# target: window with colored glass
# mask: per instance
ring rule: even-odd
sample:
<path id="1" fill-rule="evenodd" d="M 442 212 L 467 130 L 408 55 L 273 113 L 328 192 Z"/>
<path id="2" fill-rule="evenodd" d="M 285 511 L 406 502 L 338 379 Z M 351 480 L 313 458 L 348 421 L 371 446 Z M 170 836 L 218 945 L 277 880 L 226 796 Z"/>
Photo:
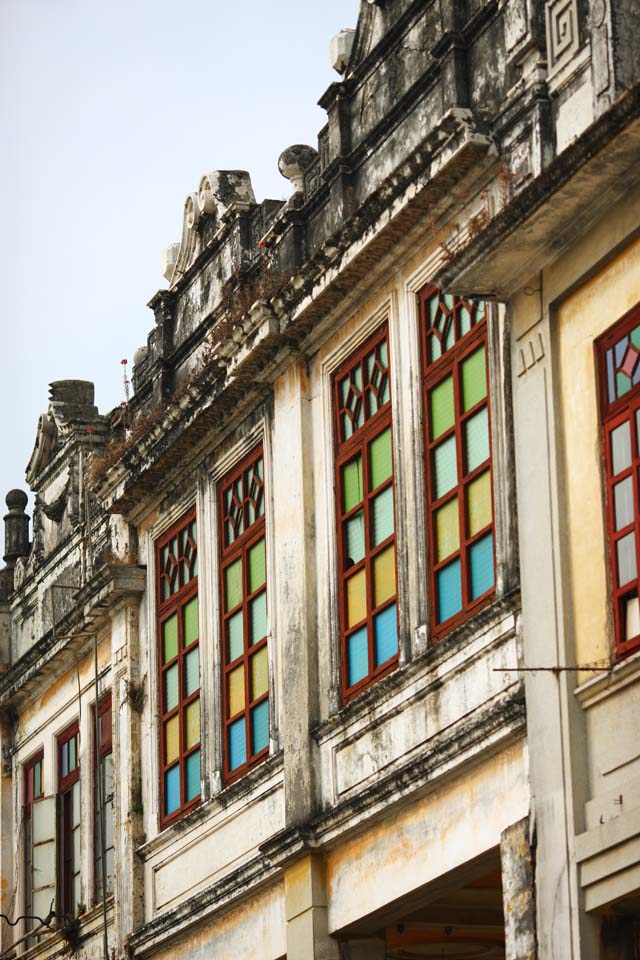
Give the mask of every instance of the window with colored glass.
<path id="1" fill-rule="evenodd" d="M 219 504 L 221 559 L 221 583 L 224 740 L 224 774 L 226 782 L 235 779 L 267 756 L 269 749 L 269 680 L 264 472 L 263 453 L 261 448 L 248 457 L 220 483 Z"/>
<path id="2" fill-rule="evenodd" d="M 195 512 L 174 525 L 156 544 L 158 595 L 158 625 L 160 700 L 161 825 L 166 826 L 199 803 L 201 792 L 200 664 L 199 638 L 197 533 Z"/>
<path id="3" fill-rule="evenodd" d="M 81 901 L 80 892 L 81 846 L 79 739 L 79 729 L 77 723 L 66 730 L 58 739 L 58 775 L 59 823 L 58 838 L 59 860 L 58 911 L 62 916 L 75 916 L 78 905 Z"/>
<path id="4" fill-rule="evenodd" d="M 621 657 L 640 647 L 640 616 L 638 566 L 640 535 L 640 499 L 639 482 L 640 458 L 640 307 L 636 307 L 597 342 L 600 379 L 600 388 L 606 486 L 606 503 L 616 651 Z"/>
<path id="5" fill-rule="evenodd" d="M 94 867 L 95 891 L 97 901 L 103 897 L 103 850 L 104 852 L 104 885 L 107 895 L 113 891 L 114 865 L 114 833 L 113 829 L 114 777 L 112 746 L 112 718 L 111 697 L 109 695 L 98 707 L 98 739 L 95 758 L 96 766 L 95 792 Z"/>
<path id="6" fill-rule="evenodd" d="M 367 341 L 333 376 L 336 439 L 336 479 L 340 588 L 340 624 L 343 697 L 348 700 L 396 666 L 399 654 L 398 635 L 395 513 L 388 336 L 385 330 Z"/>
<path id="7" fill-rule="evenodd" d="M 41 753 L 26 765 L 24 772 L 24 802 L 23 807 L 25 875 L 24 894 L 24 912 L 27 918 L 26 923 L 27 931 L 32 930 L 37 923 L 30 919 L 34 914 L 34 895 L 38 887 L 38 849 L 34 850 L 34 836 L 32 820 L 33 803 L 43 796 L 43 754 Z"/>
<path id="8" fill-rule="evenodd" d="M 430 571 L 431 625 L 434 636 L 442 635 L 493 595 L 495 583 L 494 534 L 487 352 L 486 307 L 483 301 L 467 299 L 443 293 L 432 285 L 420 291 L 419 298 L 423 364 L 423 398 L 425 413 L 425 437 Z"/>

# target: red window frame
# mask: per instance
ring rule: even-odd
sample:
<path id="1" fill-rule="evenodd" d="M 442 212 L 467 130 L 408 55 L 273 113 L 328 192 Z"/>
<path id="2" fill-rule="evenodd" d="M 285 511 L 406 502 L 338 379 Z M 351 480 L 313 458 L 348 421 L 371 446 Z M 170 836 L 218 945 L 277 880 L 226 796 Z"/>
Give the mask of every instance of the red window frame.
<path id="1" fill-rule="evenodd" d="M 629 637 L 634 620 L 640 619 L 640 576 L 640 479 L 640 305 L 636 305 L 595 341 L 596 360 L 598 372 L 602 452 L 606 508 L 606 528 L 614 625 L 615 658 L 622 659 L 640 648 L 640 629 Z M 614 473 L 613 433 L 624 429 L 624 424 L 628 424 L 629 446 L 629 462 Z M 632 537 L 631 557 L 635 565 L 636 574 L 624 583 L 620 583 L 622 566 L 618 548 Z M 628 513 L 617 530 L 617 490 L 631 480 L 631 503 L 618 503 L 621 514 Z M 634 608 L 636 618 L 628 616 Z"/>
<path id="2" fill-rule="evenodd" d="M 96 900 L 102 897 L 100 889 L 101 881 L 98 851 L 102 852 L 100 848 L 100 833 L 98 827 L 97 818 L 100 810 L 102 798 L 98 794 L 98 779 L 97 774 L 98 764 L 102 763 L 105 757 L 111 755 L 113 750 L 112 735 L 112 697 L 110 692 L 100 702 L 98 706 L 98 719 L 99 741 L 94 741 L 94 769 L 96 773 L 94 788 L 95 793 L 94 802 L 94 896 Z M 108 804 L 105 784 L 103 783 L 105 814 L 107 811 Z M 95 704 L 93 708 L 94 716 L 94 731 L 95 729 Z M 110 881 L 113 885 L 113 875 Z M 112 893 L 112 889 L 106 892 Z"/>
<path id="3" fill-rule="evenodd" d="M 156 543 L 156 571 L 158 692 L 159 702 L 160 734 L 159 739 L 160 783 L 159 787 L 160 803 L 159 819 L 161 828 L 165 828 L 196 807 L 201 801 L 201 790 L 189 797 L 189 763 L 195 763 L 196 753 L 199 760 L 198 786 L 201 782 L 201 715 L 198 742 L 187 743 L 187 709 L 201 698 L 201 689 L 199 660 L 200 640 L 199 635 L 185 647 L 184 642 L 184 626 L 185 612 L 190 602 L 198 597 L 197 548 L 197 525 L 196 512 L 194 507 L 169 528 Z M 176 654 L 164 660 L 164 627 L 175 615 L 176 619 L 177 640 Z M 198 649 L 198 686 L 192 690 L 187 689 L 187 657 Z M 168 724 L 178 717 L 178 753 L 167 759 L 167 744 Z M 170 708 L 165 684 L 175 666 L 177 670 L 177 700 Z M 169 776 L 172 780 L 177 768 L 178 774 L 179 804 L 167 812 L 169 802 L 175 795 L 175 787 L 167 788 Z"/>
<path id="4" fill-rule="evenodd" d="M 79 724 L 76 720 L 57 739 L 59 821 L 60 825 L 58 845 L 58 912 L 63 916 L 73 915 L 77 906 L 74 902 L 74 877 L 77 866 L 74 861 L 73 822 L 73 786 L 80 781 L 80 760 L 79 755 L 80 747 Z"/>
<path id="5" fill-rule="evenodd" d="M 223 714 L 223 779 L 228 784 L 235 781 L 269 756 L 269 721 L 268 586 L 266 568 L 266 540 L 264 470 L 264 449 L 260 445 L 241 460 L 218 484 L 218 519 L 220 570 L 219 588 L 221 619 L 222 702 Z M 228 603 L 227 572 L 241 560 L 241 599 L 227 608 Z M 264 632 L 255 643 L 251 643 L 253 605 L 265 594 L 265 609 Z M 264 581 L 252 585 L 251 551 L 264 541 Z M 231 678 L 243 669 L 244 707 L 230 713 L 237 694 L 230 693 Z M 264 691 L 264 675 L 260 675 L 259 693 L 254 692 L 254 663 L 261 650 L 266 650 L 266 687 Z M 231 631 L 240 613 L 242 626 L 242 653 L 231 657 Z M 256 708 L 261 708 L 260 717 L 264 716 L 264 703 L 267 703 L 266 736 L 263 722 L 258 733 L 253 724 Z M 234 756 L 239 746 L 244 722 L 244 740 L 238 756 L 245 756 L 244 762 L 234 762 Z"/>
<path id="6" fill-rule="evenodd" d="M 422 368 L 422 397 L 424 416 L 424 435 L 428 553 L 428 573 L 430 604 L 430 632 L 432 640 L 439 640 L 495 598 L 495 524 L 491 422 L 491 408 L 486 307 L 484 302 L 445 294 L 432 284 L 427 284 L 418 294 Z M 464 362 L 484 346 L 485 352 L 486 395 L 464 410 L 462 376 Z M 465 424 L 487 407 L 488 456 L 466 473 Z M 453 385 L 453 423 L 435 437 L 433 428 L 430 394 L 450 377 Z M 490 521 L 472 531 L 467 492 L 471 484 L 489 471 Z M 481 544 L 490 534 L 492 538 L 491 549 L 492 564 L 491 585 L 474 596 L 471 569 L 471 549 L 476 544 Z M 435 449 L 451 438 L 455 438 L 456 470 L 456 484 L 438 496 L 435 466 Z M 441 559 L 437 560 L 438 544 L 438 511 L 458 501 L 458 546 Z M 440 619 L 439 574 L 457 562 L 460 570 L 460 607 L 450 615 Z"/>
<path id="7" fill-rule="evenodd" d="M 24 788 L 23 819 L 25 826 L 24 860 L 25 878 L 24 899 L 27 931 L 32 928 L 32 921 L 28 918 L 32 915 L 33 901 L 33 865 L 31 861 L 32 841 L 32 802 L 44 796 L 43 781 L 43 767 L 44 753 L 42 749 L 24 765 Z M 40 766 L 39 779 L 39 789 L 36 793 L 37 786 L 35 775 L 35 769 Z"/>
<path id="8" fill-rule="evenodd" d="M 395 473 L 393 463 L 392 400 L 390 378 L 390 354 L 387 324 L 366 339 L 341 365 L 332 376 L 335 448 L 334 452 L 338 556 L 341 689 L 343 702 L 347 703 L 397 667 L 399 658 Z M 376 604 L 374 581 L 374 564 L 390 547 L 394 550 L 393 569 L 396 590 Z M 390 476 L 372 487 L 372 471 L 369 453 L 373 443 L 388 430 L 390 434 Z M 395 652 L 379 662 L 376 644 L 376 618 L 395 607 Z M 374 530 L 374 500 L 389 489 L 392 491 L 393 531 L 376 544 Z M 349 583 L 362 572 L 365 578 L 365 616 L 349 624 Z M 345 482 L 346 468 L 360 457 L 362 468 L 362 498 L 348 508 Z M 355 562 L 348 554 L 348 524 L 363 512 L 363 556 Z M 367 669 L 364 675 L 363 646 L 359 655 L 355 645 L 361 641 L 365 629 Z M 351 683 L 351 666 L 357 678 Z M 373 356 L 372 369 L 368 369 L 369 360 Z M 386 368 L 383 359 L 386 347 Z"/>

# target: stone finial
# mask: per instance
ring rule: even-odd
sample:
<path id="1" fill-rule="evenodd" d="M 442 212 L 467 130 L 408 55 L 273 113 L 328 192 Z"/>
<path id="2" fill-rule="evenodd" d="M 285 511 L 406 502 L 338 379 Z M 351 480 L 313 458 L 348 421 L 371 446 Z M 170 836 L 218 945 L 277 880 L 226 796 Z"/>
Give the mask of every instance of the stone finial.
<path id="1" fill-rule="evenodd" d="M 171 282 L 180 250 L 180 243 L 176 242 L 169 245 L 162 251 L 161 258 L 161 268 L 162 274 L 167 281 Z"/>
<path id="2" fill-rule="evenodd" d="M 30 551 L 29 534 L 29 516 L 24 512 L 28 502 L 28 496 L 20 489 L 12 489 L 6 496 L 6 504 L 10 511 L 4 517 L 5 530 L 4 547 L 4 559 L 8 567 L 12 568 L 19 557 L 27 557 Z"/>
<path id="3" fill-rule="evenodd" d="M 354 42 L 356 30 L 352 29 L 346 28 L 339 31 L 330 41 L 330 64 L 333 69 L 341 75 L 346 72 Z"/>
<path id="4" fill-rule="evenodd" d="M 283 177 L 291 181 L 295 193 L 303 191 L 304 187 L 304 175 L 318 157 L 317 150 L 307 145 L 300 144 L 291 146 L 282 152 L 278 161 L 278 168 Z"/>

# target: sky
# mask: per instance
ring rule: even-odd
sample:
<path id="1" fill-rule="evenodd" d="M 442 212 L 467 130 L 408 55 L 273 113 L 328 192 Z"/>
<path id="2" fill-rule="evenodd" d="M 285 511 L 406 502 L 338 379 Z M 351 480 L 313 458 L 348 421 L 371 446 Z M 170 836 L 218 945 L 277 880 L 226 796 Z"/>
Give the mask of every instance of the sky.
<path id="1" fill-rule="evenodd" d="M 327 120 L 316 100 L 338 76 L 329 65 L 329 40 L 341 27 L 355 27 L 360 0 L 325 0 L 320 4 L 290 0 L 171 0 L 0 0 L 0 503 L 11 488 L 26 489 L 25 470 L 35 442 L 37 419 L 48 407 L 48 383 L 61 379 L 93 380 L 101 414 L 124 400 L 121 361 L 145 343 L 154 321 L 146 302 L 166 283 L 160 269 L 161 250 L 181 237 L 183 204 L 206 171 L 218 169 L 249 169 L 257 200 L 289 197 L 291 185 L 277 172 L 278 155 L 295 142 L 317 146 L 317 134 Z"/>

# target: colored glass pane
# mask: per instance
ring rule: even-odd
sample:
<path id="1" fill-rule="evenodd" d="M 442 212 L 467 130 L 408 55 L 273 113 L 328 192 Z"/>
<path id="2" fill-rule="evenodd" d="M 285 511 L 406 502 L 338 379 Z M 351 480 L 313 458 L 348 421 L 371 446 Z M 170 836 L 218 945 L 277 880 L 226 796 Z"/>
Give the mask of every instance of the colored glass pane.
<path id="1" fill-rule="evenodd" d="M 394 519 L 394 508 L 393 487 L 389 486 L 372 500 L 372 538 L 373 546 L 377 546 L 394 533 L 395 526 Z"/>
<path id="2" fill-rule="evenodd" d="M 252 751 L 255 755 L 268 747 L 269 743 L 268 714 L 268 701 L 266 700 L 251 710 L 251 723 Z"/>
<path id="3" fill-rule="evenodd" d="M 464 360 L 461 365 L 462 373 L 462 390 L 463 410 L 466 412 L 486 397 L 487 393 L 486 366 L 485 350 L 484 346 L 477 350 Z"/>
<path id="4" fill-rule="evenodd" d="M 430 391 L 429 396 L 431 419 L 431 436 L 434 441 L 454 425 L 455 415 L 453 376 L 449 375 L 434 388 Z"/>
<path id="5" fill-rule="evenodd" d="M 632 378 L 637 366 L 639 354 L 638 350 L 632 345 L 630 345 L 626 352 L 623 362 L 620 369 L 625 374 L 630 378 Z"/>
<path id="6" fill-rule="evenodd" d="M 359 562 L 365 556 L 364 514 L 362 510 L 346 522 L 345 527 L 346 538 L 345 549 L 346 553 L 345 566 L 349 567 Z"/>
<path id="7" fill-rule="evenodd" d="M 435 334 L 430 334 L 427 341 L 428 347 L 428 356 L 429 362 L 434 362 L 441 357 L 442 352 L 440 342 L 438 338 Z"/>
<path id="8" fill-rule="evenodd" d="M 348 684 L 350 687 L 357 683 L 366 677 L 369 671 L 368 658 L 368 650 L 367 629 L 365 626 L 347 638 L 347 658 Z"/>
<path id="9" fill-rule="evenodd" d="M 240 558 L 228 566 L 225 571 L 225 587 L 226 605 L 225 609 L 228 611 L 237 606 L 242 600 L 243 589 L 242 586 L 242 559 Z"/>
<path id="10" fill-rule="evenodd" d="M 490 532 L 471 546 L 469 551 L 470 565 L 470 579 L 471 599 L 473 600 L 480 596 L 493 587 L 494 581 L 493 536 Z"/>
<path id="11" fill-rule="evenodd" d="M 362 457 L 359 455 L 342 468 L 343 494 L 343 500 L 344 512 L 348 512 L 363 501 L 363 494 Z"/>
<path id="12" fill-rule="evenodd" d="M 380 666 L 398 653 L 398 638 L 396 604 L 394 603 L 378 614 L 374 618 L 375 654 L 376 666 Z"/>
<path id="13" fill-rule="evenodd" d="M 185 749 L 189 749 L 197 744 L 200 739 L 200 699 L 198 698 L 188 705 L 185 710 Z"/>
<path id="14" fill-rule="evenodd" d="M 266 581 L 266 565 L 265 540 L 262 539 L 248 550 L 249 567 L 249 590 L 251 594 L 262 586 Z"/>
<path id="15" fill-rule="evenodd" d="M 631 390 L 632 384 L 630 378 L 624 373 L 619 370 L 616 374 L 616 391 L 619 398 Z"/>
<path id="16" fill-rule="evenodd" d="M 366 581 L 365 570 L 361 570 L 347 580 L 346 586 L 347 594 L 347 626 L 351 627 L 365 618 L 367 610 L 366 597 Z"/>
<path id="17" fill-rule="evenodd" d="M 469 536 L 473 536 L 492 522 L 492 504 L 490 471 L 487 470 L 468 485 L 467 490 L 467 502 L 469 529 Z"/>
<path id="18" fill-rule="evenodd" d="M 180 749 L 179 722 L 179 716 L 177 715 L 165 723 L 165 762 L 170 763 L 176 759 L 179 755 Z"/>
<path id="19" fill-rule="evenodd" d="M 371 443 L 369 448 L 370 468 L 370 480 L 371 490 L 375 490 L 379 486 L 385 481 L 391 477 L 393 468 L 392 463 L 391 432 L 391 428 L 389 427 L 376 437 Z"/>
<path id="20" fill-rule="evenodd" d="M 42 763 L 40 761 L 34 765 L 33 772 L 33 797 L 36 798 L 40 796 L 42 792 Z"/>
<path id="21" fill-rule="evenodd" d="M 196 750 L 186 758 L 185 765 L 186 793 L 186 803 L 200 795 L 201 789 L 200 756 L 200 750 Z"/>
<path id="22" fill-rule="evenodd" d="M 245 709 L 245 676 L 244 665 L 243 663 L 228 674 L 228 714 L 230 718 Z"/>
<path id="23" fill-rule="evenodd" d="M 75 736 L 70 739 L 68 744 L 69 748 L 69 772 L 73 772 L 76 768 L 77 765 L 76 760 L 76 740 Z"/>
<path id="24" fill-rule="evenodd" d="M 618 566 L 618 586 L 622 586 L 637 578 L 636 546 L 634 533 L 631 533 L 618 540 L 616 546 Z"/>
<path id="25" fill-rule="evenodd" d="M 435 512 L 437 548 L 436 552 L 437 562 L 444 560 L 459 549 L 460 543 L 460 528 L 458 502 L 458 497 L 455 497 Z"/>
<path id="26" fill-rule="evenodd" d="M 637 596 L 633 596 L 625 600 L 624 605 L 625 636 L 625 640 L 630 640 L 640 635 L 640 603 Z"/>
<path id="27" fill-rule="evenodd" d="M 230 663 L 243 653 L 244 645 L 243 611 L 241 610 L 227 620 L 228 659 Z"/>
<path id="28" fill-rule="evenodd" d="M 178 764 L 165 773 L 165 815 L 169 815 L 179 808 L 181 804 L 180 791 L 180 770 Z"/>
<path id="29" fill-rule="evenodd" d="M 198 620 L 198 598 L 196 596 L 185 605 L 183 612 L 183 646 L 187 647 L 197 640 L 199 635 Z"/>
<path id="30" fill-rule="evenodd" d="M 253 645 L 263 639 L 267 634 L 267 598 L 265 590 L 249 603 L 250 635 L 250 644 Z"/>
<path id="31" fill-rule="evenodd" d="M 614 486 L 614 511 L 615 529 L 620 530 L 632 522 L 634 518 L 633 489 L 633 478 L 630 476 Z"/>
<path id="32" fill-rule="evenodd" d="M 611 451 L 613 472 L 614 476 L 631 466 L 631 444 L 630 425 L 629 421 L 626 421 L 619 426 L 611 431 Z"/>
<path id="33" fill-rule="evenodd" d="M 435 476 L 435 499 L 439 499 L 457 485 L 458 474 L 455 437 L 452 436 L 438 445 L 435 449 L 433 456 L 433 464 Z"/>
<path id="34" fill-rule="evenodd" d="M 199 687 L 200 683 L 199 672 L 199 649 L 195 648 L 187 654 L 184 660 L 184 695 L 187 697 L 194 693 Z"/>
<path id="35" fill-rule="evenodd" d="M 488 410 L 484 407 L 465 422 L 464 427 L 466 462 L 466 472 L 469 473 L 489 458 L 489 443 Z"/>
<path id="36" fill-rule="evenodd" d="M 265 646 L 251 657 L 251 700 L 257 699 L 268 691 L 268 656 L 267 647 Z"/>
<path id="37" fill-rule="evenodd" d="M 62 777 L 66 777 L 68 775 L 69 771 L 68 743 L 65 742 L 61 748 L 61 773 Z"/>
<path id="38" fill-rule="evenodd" d="M 460 559 L 455 560 L 436 573 L 438 609 L 438 622 L 442 623 L 460 611 L 462 607 L 461 576 L 461 568 Z"/>
<path id="39" fill-rule="evenodd" d="M 164 672 L 163 682 L 164 684 L 164 712 L 168 712 L 177 706 L 179 698 L 179 682 L 178 665 L 176 662 Z"/>
<path id="40" fill-rule="evenodd" d="M 178 655 L 178 627 L 177 614 L 175 614 L 162 623 L 163 647 L 163 663 L 167 663 Z"/>
<path id="41" fill-rule="evenodd" d="M 393 544 L 383 551 L 374 558 L 373 565 L 374 595 L 374 605 L 376 608 L 395 595 L 396 588 L 395 547 Z"/>
<path id="42" fill-rule="evenodd" d="M 228 729 L 229 761 L 229 766 L 232 771 L 243 765 L 247 760 L 246 743 L 245 717 L 241 717 L 230 725 Z"/>

